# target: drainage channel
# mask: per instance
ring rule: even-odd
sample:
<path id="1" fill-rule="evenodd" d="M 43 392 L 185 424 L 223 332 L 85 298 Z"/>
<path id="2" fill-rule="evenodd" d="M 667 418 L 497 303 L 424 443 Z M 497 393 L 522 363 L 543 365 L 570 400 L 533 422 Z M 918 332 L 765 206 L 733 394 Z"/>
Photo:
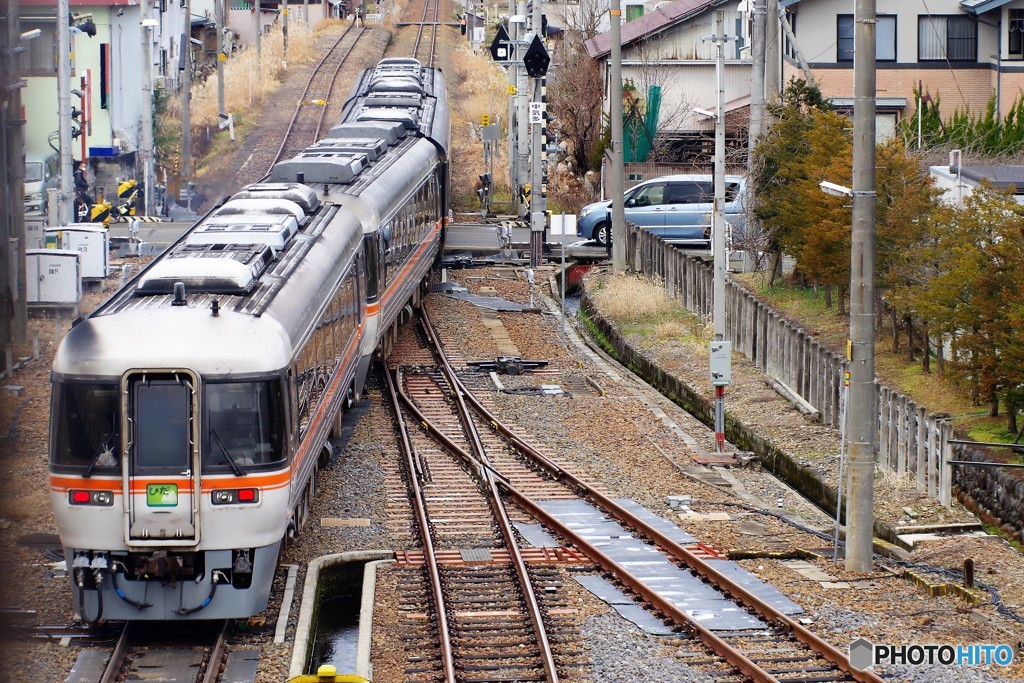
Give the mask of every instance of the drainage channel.
<path id="1" fill-rule="evenodd" d="M 385 561 L 393 561 L 394 552 L 390 550 L 367 550 L 322 556 L 310 562 L 305 579 L 288 680 L 316 680 L 316 672 L 322 666 L 330 664 L 339 675 L 350 674 L 361 680 L 370 680 L 370 645 L 377 566 Z"/>

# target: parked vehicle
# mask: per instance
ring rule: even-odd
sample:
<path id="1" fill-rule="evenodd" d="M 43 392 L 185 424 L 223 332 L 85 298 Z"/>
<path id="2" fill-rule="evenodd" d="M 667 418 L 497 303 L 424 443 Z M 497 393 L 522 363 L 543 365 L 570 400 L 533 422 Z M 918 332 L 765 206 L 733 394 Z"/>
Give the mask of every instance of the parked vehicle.
<path id="1" fill-rule="evenodd" d="M 27 152 L 24 181 L 24 198 L 26 214 L 38 214 L 45 213 L 47 204 L 47 189 L 58 187 L 59 179 L 59 159 L 57 153 L 50 151 L 44 152 Z"/>
<path id="2" fill-rule="evenodd" d="M 624 205 L 625 219 L 647 229 L 671 243 L 684 247 L 709 249 L 713 207 L 714 183 L 712 176 L 687 174 L 660 177 L 648 180 L 626 191 Z M 593 240 L 606 247 L 609 237 L 611 199 L 586 205 L 581 211 L 577 226 L 577 236 Z M 726 219 L 732 230 L 742 229 L 745 224 L 744 194 L 745 190 L 745 178 L 738 176 L 726 176 Z"/>

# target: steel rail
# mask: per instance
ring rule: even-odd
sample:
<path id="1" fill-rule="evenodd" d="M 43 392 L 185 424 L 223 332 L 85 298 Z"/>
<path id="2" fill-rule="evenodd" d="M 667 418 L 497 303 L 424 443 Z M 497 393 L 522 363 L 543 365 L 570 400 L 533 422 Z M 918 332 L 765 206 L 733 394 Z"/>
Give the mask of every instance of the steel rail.
<path id="1" fill-rule="evenodd" d="M 228 620 L 224 620 L 210 653 L 205 673 L 201 683 L 215 683 L 219 677 L 220 671 L 220 663 L 224 656 L 225 648 L 225 641 L 229 623 Z"/>
<path id="2" fill-rule="evenodd" d="M 291 135 L 292 129 L 302 110 L 303 104 L 309 92 L 311 86 L 314 80 L 319 74 L 321 69 L 352 28 L 350 24 L 331 48 L 325 54 L 313 70 L 305 86 L 292 118 L 288 125 L 285 134 L 278 151 L 266 172 L 269 173 L 272 168 L 281 158 Z"/>
<path id="3" fill-rule="evenodd" d="M 453 392 L 461 405 L 460 412 L 470 434 L 469 439 L 475 451 L 483 456 L 475 456 L 464 449 L 442 432 L 435 429 L 427 416 L 422 413 L 412 400 L 399 385 L 398 389 L 401 399 L 430 435 L 451 451 L 479 471 L 481 477 L 487 484 L 490 492 L 489 501 L 503 535 L 507 549 L 524 594 L 524 599 L 534 630 L 547 680 L 554 683 L 559 680 L 551 646 L 544 625 L 540 607 L 527 572 L 526 565 L 514 536 L 510 521 L 505 510 L 496 487 L 496 478 L 493 474 L 493 468 L 487 460 L 468 409 L 458 396 L 458 391 L 453 383 Z"/>
<path id="4" fill-rule="evenodd" d="M 129 635 L 129 631 L 131 626 L 131 622 L 126 622 L 104 670 L 99 680 L 99 683 L 114 683 L 126 658 Z"/>
<path id="5" fill-rule="evenodd" d="M 795 620 L 781 613 L 741 586 L 718 572 L 705 561 L 658 530 L 637 517 L 602 493 L 563 468 L 554 464 L 533 446 L 510 430 L 485 408 L 453 373 L 454 382 L 458 385 L 458 393 L 464 396 L 484 418 L 525 456 L 545 468 L 553 478 L 578 488 L 607 513 L 634 528 L 658 544 L 661 548 L 746 606 L 767 619 L 780 625 L 806 646 L 862 683 L 882 683 L 882 678 L 869 671 L 858 671 L 852 668 L 846 655 Z M 503 479 L 501 484 L 524 505 L 543 513 L 536 504 Z M 578 538 L 585 546 L 587 542 L 546 514 L 542 516 L 569 539 Z M 727 651 L 734 652 L 730 646 L 708 630 L 708 643 L 720 643 Z M 734 665 L 753 677 L 759 675 L 744 670 L 746 658 L 736 653 L 740 657 Z M 630 579 L 641 584 L 624 569 L 620 568 L 612 574 Z M 703 627 L 682 613 L 686 623 L 692 624 L 699 633 Z M 773 677 L 750 662 L 768 677 L 756 680 L 775 681 Z M 429 317 L 424 309 L 423 318 L 429 325 Z M 441 348 L 436 336 L 430 340 Z M 668 612 L 679 611 L 673 606 Z M 728 659 L 725 652 L 718 652 Z M 595 547 L 591 551 L 600 554 Z"/>
<path id="6" fill-rule="evenodd" d="M 559 680 L 550 644 L 543 621 L 541 609 L 528 574 L 527 566 L 517 542 L 510 519 L 501 498 L 495 478 L 492 473 L 494 469 L 487 454 L 469 407 L 464 400 L 464 391 L 440 345 L 435 342 L 445 376 L 451 385 L 472 445 L 478 460 L 481 464 L 481 476 L 487 484 L 490 492 L 490 503 L 500 527 L 517 575 L 524 591 L 530 616 L 542 655 L 545 670 L 549 681 L 555 683 Z M 435 332 L 430 328 L 428 335 L 436 341 Z M 430 325 L 424 311 L 423 326 Z"/>
<path id="7" fill-rule="evenodd" d="M 410 474 L 409 478 L 413 493 L 413 502 L 424 551 L 424 561 L 428 571 L 436 609 L 444 679 L 449 683 L 455 683 L 456 679 L 454 659 L 451 644 L 451 639 L 439 568 L 434 550 L 426 508 L 425 496 L 419 484 L 418 473 L 422 468 L 417 467 L 405 419 L 401 413 L 401 404 L 396 387 L 401 385 L 401 369 L 396 367 L 396 378 L 393 378 L 385 365 L 384 374 L 387 380 L 388 393 L 393 406 L 400 433 L 407 466 Z"/>
<path id="8" fill-rule="evenodd" d="M 313 143 L 319 139 L 327 109 L 330 105 L 331 98 L 341 67 L 346 63 L 347 55 L 340 60 L 331 79 L 325 99 L 325 104 L 322 108 L 318 118 L 317 125 L 313 138 Z M 358 43 L 360 39 L 365 32 L 365 27 L 360 27 L 354 39 L 348 49 L 350 54 Z"/>

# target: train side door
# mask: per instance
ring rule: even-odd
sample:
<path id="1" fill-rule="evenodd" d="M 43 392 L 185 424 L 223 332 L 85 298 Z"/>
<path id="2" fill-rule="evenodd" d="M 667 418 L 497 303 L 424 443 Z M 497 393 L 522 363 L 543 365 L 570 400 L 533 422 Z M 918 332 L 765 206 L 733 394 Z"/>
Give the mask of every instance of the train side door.
<path id="1" fill-rule="evenodd" d="M 125 510 L 125 538 L 128 545 L 193 545 L 199 542 L 198 508 L 199 497 L 198 378 L 190 371 L 135 371 L 126 372 L 122 379 L 122 413 L 125 417 L 122 433 L 124 437 L 124 497 L 128 504 Z"/>

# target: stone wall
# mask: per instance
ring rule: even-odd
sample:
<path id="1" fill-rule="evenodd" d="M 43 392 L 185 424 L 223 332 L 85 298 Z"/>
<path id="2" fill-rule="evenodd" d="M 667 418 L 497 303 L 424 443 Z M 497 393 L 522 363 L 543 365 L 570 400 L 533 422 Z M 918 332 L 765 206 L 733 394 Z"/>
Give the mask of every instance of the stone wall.
<path id="1" fill-rule="evenodd" d="M 1012 539 L 1024 542 L 1024 479 L 1014 475 L 1014 468 L 1007 468 L 955 465 L 954 489 L 959 499 L 967 507 L 975 512 L 985 523 L 999 527 L 1002 532 Z M 993 462 L 993 455 L 985 450 L 960 446 L 956 451 L 957 459 L 979 462 Z"/>

